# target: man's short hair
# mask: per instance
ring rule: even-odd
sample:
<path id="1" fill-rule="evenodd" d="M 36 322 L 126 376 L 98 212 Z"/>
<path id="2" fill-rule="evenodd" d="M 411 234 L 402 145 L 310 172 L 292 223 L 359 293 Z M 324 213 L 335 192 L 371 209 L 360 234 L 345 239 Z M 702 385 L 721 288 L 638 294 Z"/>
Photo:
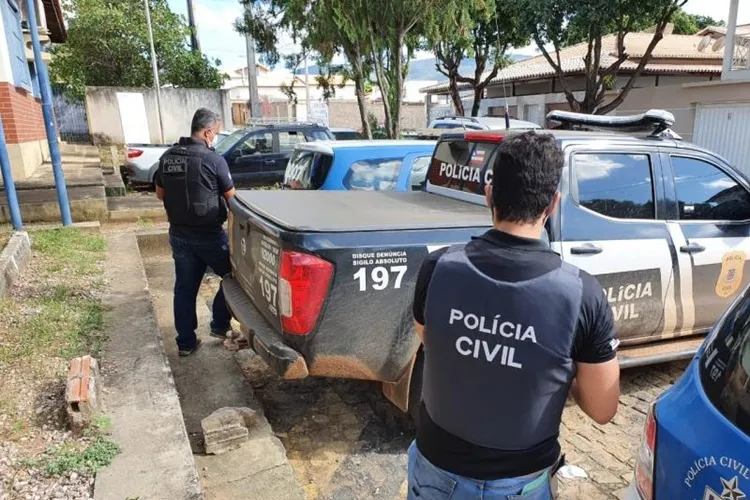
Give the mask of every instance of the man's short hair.
<path id="1" fill-rule="evenodd" d="M 191 125 L 191 134 L 194 134 L 202 130 L 215 127 L 219 123 L 221 122 L 221 118 L 217 113 L 205 108 L 200 108 L 195 113 Z"/>
<path id="2" fill-rule="evenodd" d="M 554 137 L 548 133 L 526 132 L 521 134 L 508 136 L 502 142 L 498 150 L 493 168 L 492 189 L 492 201 L 495 217 L 499 221 L 527 224 L 537 221 L 552 203 L 561 178 L 564 161 L 564 156 Z"/>

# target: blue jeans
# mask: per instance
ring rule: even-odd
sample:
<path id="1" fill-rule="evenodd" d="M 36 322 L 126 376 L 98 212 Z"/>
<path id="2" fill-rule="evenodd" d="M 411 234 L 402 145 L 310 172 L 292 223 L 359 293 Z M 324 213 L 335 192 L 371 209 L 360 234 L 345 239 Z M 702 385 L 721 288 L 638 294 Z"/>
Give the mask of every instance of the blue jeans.
<path id="1" fill-rule="evenodd" d="M 538 473 L 519 478 L 512 478 L 493 480 L 479 480 L 461 476 L 448 472 L 433 465 L 424 457 L 413 442 L 408 451 L 408 491 L 407 500 L 550 500 L 554 498 L 552 492 L 553 486 L 549 476 L 549 470 L 545 470 Z"/>
<path id="2" fill-rule="evenodd" d="M 197 235 L 189 238 L 170 234 L 170 239 L 175 267 L 174 306 L 174 322 L 177 333 L 177 344 L 179 349 L 191 349 L 195 347 L 197 340 L 195 332 L 197 325 L 196 304 L 198 292 L 207 268 L 210 267 L 217 276 L 223 277 L 231 272 L 227 234 L 223 232 L 214 236 Z M 221 287 L 213 300 L 211 331 L 223 332 L 229 329 L 231 317 L 227 307 Z"/>

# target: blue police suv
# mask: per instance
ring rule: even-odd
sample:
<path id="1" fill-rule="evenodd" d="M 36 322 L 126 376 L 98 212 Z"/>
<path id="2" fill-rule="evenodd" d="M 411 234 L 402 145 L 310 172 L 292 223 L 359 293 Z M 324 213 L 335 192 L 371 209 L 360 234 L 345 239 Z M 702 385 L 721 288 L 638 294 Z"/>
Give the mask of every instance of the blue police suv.
<path id="1" fill-rule="evenodd" d="M 750 498 L 750 374 L 750 287 L 740 295 L 717 323 L 679 381 L 659 397 L 651 406 L 636 459 L 635 477 L 626 496 L 626 500 L 670 500 L 674 499 L 721 500 L 737 500 Z M 726 268 L 726 274 L 742 274 L 744 261 L 739 267 L 730 263 Z"/>

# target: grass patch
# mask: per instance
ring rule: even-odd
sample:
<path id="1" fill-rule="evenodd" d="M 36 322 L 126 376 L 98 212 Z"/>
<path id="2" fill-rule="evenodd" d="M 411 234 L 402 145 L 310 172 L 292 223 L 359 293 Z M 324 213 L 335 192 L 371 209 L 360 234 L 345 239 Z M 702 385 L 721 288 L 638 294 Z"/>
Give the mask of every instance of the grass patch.
<path id="1" fill-rule="evenodd" d="M 51 260 L 48 271 L 54 274 L 69 270 L 87 276 L 96 274 L 97 266 L 105 257 L 106 243 L 102 236 L 82 232 L 76 228 L 62 228 L 58 229 L 33 232 L 31 236 L 33 249 Z"/>
<path id="2" fill-rule="evenodd" d="M 112 461 L 121 451 L 118 445 L 105 437 L 98 437 L 87 444 L 71 441 L 59 446 L 49 448 L 39 456 L 21 461 L 21 465 L 26 468 L 43 469 L 49 476 L 66 476 L 73 472 L 84 474 L 93 474 L 110 465 Z"/>

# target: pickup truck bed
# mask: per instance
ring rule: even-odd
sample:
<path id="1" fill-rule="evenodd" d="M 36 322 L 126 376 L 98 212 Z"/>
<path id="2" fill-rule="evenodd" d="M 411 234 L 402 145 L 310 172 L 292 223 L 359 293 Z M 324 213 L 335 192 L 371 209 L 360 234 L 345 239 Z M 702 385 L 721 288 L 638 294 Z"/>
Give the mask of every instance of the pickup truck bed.
<path id="1" fill-rule="evenodd" d="M 284 230 L 315 233 L 344 233 L 374 231 L 394 231 L 412 229 L 429 230 L 488 226 L 489 210 L 484 207 L 421 191 L 409 192 L 317 191 L 239 191 L 236 197 L 246 208 Z"/>

